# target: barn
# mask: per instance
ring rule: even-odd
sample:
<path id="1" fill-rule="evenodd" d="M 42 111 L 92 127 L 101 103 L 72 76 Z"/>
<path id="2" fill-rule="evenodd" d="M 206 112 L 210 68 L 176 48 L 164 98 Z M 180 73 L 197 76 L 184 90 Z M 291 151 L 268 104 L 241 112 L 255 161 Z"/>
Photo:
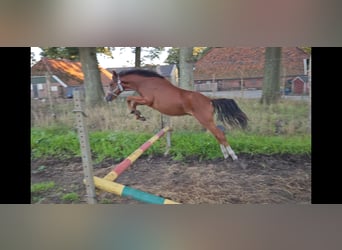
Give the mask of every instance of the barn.
<path id="1" fill-rule="evenodd" d="M 81 63 L 63 59 L 53 59 L 43 58 L 31 67 L 31 98 L 42 99 L 48 98 L 49 95 L 54 98 L 71 98 L 73 94 L 73 90 L 77 88 L 83 88 L 84 77 L 81 66 Z M 111 80 L 112 74 L 105 69 L 99 66 L 102 86 L 107 86 Z"/>
<path id="2" fill-rule="evenodd" d="M 219 47 L 215 47 L 208 50 L 194 65 L 194 82 L 195 90 L 200 91 L 219 91 L 230 90 L 251 89 L 262 89 L 264 71 L 265 47 L 233 47 L 227 48 Z M 281 61 L 281 87 L 284 89 L 288 81 L 295 81 L 295 85 L 300 85 L 299 81 L 307 81 L 306 66 L 310 57 L 303 49 L 296 47 L 283 47 Z M 295 94 L 304 94 L 308 93 L 305 88 L 297 87 Z M 307 86 L 307 82 L 302 83 Z"/>

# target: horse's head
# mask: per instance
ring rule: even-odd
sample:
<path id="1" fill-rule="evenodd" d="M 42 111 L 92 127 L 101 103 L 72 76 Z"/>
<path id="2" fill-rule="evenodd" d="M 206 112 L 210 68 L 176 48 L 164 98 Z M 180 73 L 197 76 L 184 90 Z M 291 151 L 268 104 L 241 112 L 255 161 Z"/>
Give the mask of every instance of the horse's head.
<path id="1" fill-rule="evenodd" d="M 109 88 L 106 94 L 105 99 L 108 102 L 113 101 L 117 96 L 121 94 L 124 90 L 123 86 L 121 85 L 121 81 L 119 76 L 114 70 L 112 73 L 112 80 L 109 85 Z"/>

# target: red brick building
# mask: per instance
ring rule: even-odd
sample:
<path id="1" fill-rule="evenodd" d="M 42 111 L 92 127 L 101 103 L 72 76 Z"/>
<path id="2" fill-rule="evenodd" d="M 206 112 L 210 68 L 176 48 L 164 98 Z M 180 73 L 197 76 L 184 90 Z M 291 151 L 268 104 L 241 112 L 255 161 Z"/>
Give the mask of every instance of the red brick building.
<path id="1" fill-rule="evenodd" d="M 222 90 L 231 90 L 244 88 L 245 89 L 261 89 L 263 81 L 265 56 L 265 47 L 238 47 L 224 48 L 220 47 L 210 49 L 204 56 L 195 63 L 194 68 L 194 79 L 195 89 L 199 91 Z M 292 84 L 292 81 L 298 77 L 302 79 L 307 79 L 304 65 L 310 57 L 305 51 L 297 47 L 282 47 L 281 68 L 281 87 L 284 88 L 287 86 Z M 303 88 L 302 93 L 305 93 L 305 88 Z M 292 92 L 293 90 L 293 86 L 291 86 Z M 298 94 L 298 87 L 296 91 Z"/>

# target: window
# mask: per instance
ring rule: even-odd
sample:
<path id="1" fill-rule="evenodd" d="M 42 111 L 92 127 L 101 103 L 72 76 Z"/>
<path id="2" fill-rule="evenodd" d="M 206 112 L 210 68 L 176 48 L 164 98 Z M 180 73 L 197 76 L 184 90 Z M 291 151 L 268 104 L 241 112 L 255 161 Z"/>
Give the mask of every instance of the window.
<path id="1" fill-rule="evenodd" d="M 51 91 L 55 91 L 54 92 L 58 91 L 58 87 L 56 86 L 51 86 Z"/>

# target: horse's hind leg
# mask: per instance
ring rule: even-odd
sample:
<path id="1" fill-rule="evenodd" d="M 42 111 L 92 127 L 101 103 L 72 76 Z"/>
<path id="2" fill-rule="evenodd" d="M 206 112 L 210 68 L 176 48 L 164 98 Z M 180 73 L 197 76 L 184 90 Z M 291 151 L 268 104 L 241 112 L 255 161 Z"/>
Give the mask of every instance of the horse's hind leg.
<path id="1" fill-rule="evenodd" d="M 207 128 L 215 137 L 220 144 L 220 147 L 224 157 L 226 160 L 229 156 L 229 155 L 231 156 L 233 160 L 237 160 L 238 158 L 235 153 L 232 149 L 227 140 L 225 136 L 223 131 L 218 128 L 217 128 L 215 124 L 208 126 Z"/>
<path id="2" fill-rule="evenodd" d="M 213 134 L 218 142 L 219 142 L 221 150 L 225 159 L 226 159 L 230 156 L 229 155 L 231 156 L 233 160 L 237 160 L 238 158 L 228 143 L 228 142 L 223 131 L 218 128 L 217 127 L 212 118 L 204 119 L 204 117 L 203 116 L 199 116 L 194 114 L 194 117 L 206 128 Z"/>

